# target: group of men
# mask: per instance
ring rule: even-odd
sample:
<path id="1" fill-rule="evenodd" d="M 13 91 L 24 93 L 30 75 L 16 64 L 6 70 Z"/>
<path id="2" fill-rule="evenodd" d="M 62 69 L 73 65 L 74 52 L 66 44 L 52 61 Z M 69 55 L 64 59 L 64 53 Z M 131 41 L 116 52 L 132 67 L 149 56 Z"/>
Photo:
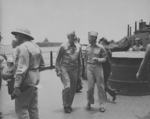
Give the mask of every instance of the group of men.
<path id="1" fill-rule="evenodd" d="M 40 80 L 40 72 L 44 66 L 44 62 L 40 48 L 36 44 L 32 42 L 33 38 L 30 31 L 25 28 L 20 28 L 10 32 L 15 36 L 17 45 L 15 52 L 13 53 L 14 57 L 14 64 L 15 66 L 14 79 L 15 77 L 13 96 L 15 96 L 15 110 L 17 115 L 19 119 L 39 119 L 38 110 L 38 91 L 37 86 Z M 84 55 L 86 75 L 88 82 L 87 98 L 87 102 L 86 109 L 91 109 L 91 104 L 94 104 L 94 89 L 95 83 L 97 84 L 99 103 L 99 108 L 100 112 L 105 112 L 107 100 L 106 95 L 106 91 L 113 95 L 113 101 L 115 100 L 117 93 L 115 90 L 111 89 L 107 86 L 107 80 L 110 73 L 110 69 L 107 74 L 103 66 L 104 62 L 109 62 L 108 53 L 101 44 L 97 44 L 97 38 L 99 33 L 92 31 L 88 33 L 88 38 L 89 44 L 86 49 Z M 67 113 L 71 113 L 72 109 L 72 105 L 76 90 L 77 90 L 77 83 L 79 82 L 79 78 L 81 78 L 83 65 L 82 52 L 81 45 L 78 43 L 76 43 L 77 38 L 74 31 L 67 34 L 68 42 L 64 43 L 60 46 L 56 60 L 56 64 L 55 67 L 57 76 L 61 78 L 64 88 L 62 92 L 62 96 L 64 111 Z M 147 64 L 148 60 L 150 59 L 149 54 L 150 56 L 150 45 L 148 45 L 145 56 L 141 64 L 138 72 L 136 76 L 139 80 L 142 73 L 143 69 Z M 0 55 L 0 82 L 1 84 L 2 68 L 3 68 L 2 63 L 4 59 L 7 61 L 7 58 L 4 51 L 0 45 L 1 50 Z"/>
<path id="2" fill-rule="evenodd" d="M 99 103 L 99 108 L 100 112 L 105 112 L 106 110 L 106 102 L 107 104 L 106 92 L 107 92 L 114 98 L 111 100 L 115 101 L 117 93 L 118 92 L 114 89 L 110 89 L 112 88 L 107 85 L 107 81 L 111 72 L 111 66 L 109 58 L 110 54 L 109 50 L 107 50 L 102 46 L 107 45 L 105 42 L 101 42 L 97 45 L 97 40 L 98 34 L 97 32 L 91 31 L 92 32 L 88 32 L 88 38 L 89 44 L 86 49 L 84 54 L 85 66 L 86 75 L 88 82 L 87 98 L 87 102 L 86 109 L 91 109 L 91 104 L 94 104 L 94 89 L 95 83 L 97 84 Z M 68 42 L 63 44 L 60 46 L 56 60 L 56 70 L 57 76 L 59 76 L 64 86 L 62 93 L 63 104 L 64 110 L 67 113 L 71 113 L 72 109 L 72 103 L 74 98 L 76 85 L 77 85 L 78 77 L 82 72 L 81 72 L 83 67 L 82 62 L 82 58 L 81 51 L 82 53 L 81 47 L 77 44 L 75 43 L 76 39 L 76 35 L 74 31 L 72 32 L 67 34 Z M 150 53 L 150 45 L 147 46 L 147 47 L 145 56 L 136 75 L 137 79 L 141 79 L 141 76 L 144 70 L 143 71 L 144 68 L 148 63 Z M 138 51 L 143 48 L 140 44 L 140 39 L 136 37 L 135 41 L 135 45 L 132 49 Z"/>
<path id="3" fill-rule="evenodd" d="M 80 45 L 75 42 L 76 40 L 76 35 L 74 31 L 67 34 L 68 42 L 63 44 L 60 46 L 56 60 L 56 66 L 55 64 L 57 76 L 59 76 L 64 86 L 64 88 L 62 92 L 64 111 L 69 114 L 72 110 L 72 104 L 74 97 L 79 76 L 82 74 L 83 63 L 82 60 L 82 50 Z M 106 91 L 111 92 L 109 93 L 113 96 L 113 100 L 115 100 L 117 93 L 116 91 L 111 89 L 107 86 L 107 88 L 105 88 L 108 82 L 104 82 L 104 74 L 102 64 L 107 61 L 109 62 L 108 60 L 107 53 L 103 46 L 101 44 L 97 44 L 97 40 L 98 34 L 97 32 L 92 31 L 88 33 L 88 38 L 89 44 L 86 49 L 84 55 L 86 75 L 88 82 L 87 101 L 87 105 L 86 107 L 88 110 L 91 109 L 91 104 L 94 104 L 94 89 L 95 83 L 97 84 L 99 103 L 99 107 L 101 112 L 105 112 L 105 108 L 107 100 L 106 97 Z M 107 73 L 105 76 L 106 79 L 108 79 L 109 74 Z"/>

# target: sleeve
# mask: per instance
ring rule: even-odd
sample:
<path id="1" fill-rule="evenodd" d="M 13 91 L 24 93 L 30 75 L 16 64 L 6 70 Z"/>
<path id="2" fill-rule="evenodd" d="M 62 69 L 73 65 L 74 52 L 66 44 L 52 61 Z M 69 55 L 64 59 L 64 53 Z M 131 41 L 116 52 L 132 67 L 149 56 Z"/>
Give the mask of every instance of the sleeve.
<path id="1" fill-rule="evenodd" d="M 87 56 L 87 52 L 88 46 L 87 46 L 85 51 L 84 54 L 84 58 L 85 66 L 87 63 L 88 57 Z"/>
<path id="2" fill-rule="evenodd" d="M 82 60 L 82 50 L 80 46 L 79 56 L 78 61 L 79 67 L 79 71 L 82 76 L 83 63 Z"/>
<path id="3" fill-rule="evenodd" d="M 0 54 L 0 63 L 4 61 L 4 56 L 3 58 Z"/>
<path id="4" fill-rule="evenodd" d="M 20 46 L 18 50 L 18 54 L 17 67 L 15 75 L 15 82 L 14 87 L 20 87 L 23 80 L 24 80 L 27 70 L 29 66 L 29 53 L 26 47 L 22 45 L 23 46 Z"/>
<path id="5" fill-rule="evenodd" d="M 104 47 L 101 47 L 100 54 L 100 58 L 98 58 L 98 62 L 102 63 L 106 61 L 107 57 L 107 53 Z"/>
<path id="6" fill-rule="evenodd" d="M 5 50 L 4 53 L 4 57 L 7 62 L 7 57 L 5 53 Z"/>
<path id="7" fill-rule="evenodd" d="M 140 78 L 143 73 L 145 68 L 147 67 L 149 59 L 150 59 L 150 45 L 148 45 L 146 49 L 145 55 L 141 63 L 138 71 L 139 75 Z"/>
<path id="8" fill-rule="evenodd" d="M 1 52 L 0 50 L 0 54 L 7 62 L 7 57 L 5 51 L 3 47 L 0 48 Z"/>
<path id="9" fill-rule="evenodd" d="M 61 45 L 59 49 L 57 54 L 55 67 L 56 73 L 60 72 L 60 68 L 62 56 L 63 56 L 64 49 L 65 48 Z"/>

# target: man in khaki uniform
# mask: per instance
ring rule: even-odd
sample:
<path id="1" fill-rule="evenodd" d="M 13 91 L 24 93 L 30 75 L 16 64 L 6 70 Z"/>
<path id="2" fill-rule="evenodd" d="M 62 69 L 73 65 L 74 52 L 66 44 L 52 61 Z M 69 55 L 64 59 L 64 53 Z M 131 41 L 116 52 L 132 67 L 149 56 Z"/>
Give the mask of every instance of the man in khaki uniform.
<path id="1" fill-rule="evenodd" d="M 59 49 L 57 58 L 56 59 L 56 72 L 58 76 L 60 76 L 62 82 L 64 86 L 62 93 L 63 102 L 64 110 L 66 113 L 70 113 L 72 110 L 72 108 L 71 108 L 74 97 L 76 90 L 77 80 L 79 71 L 78 73 L 78 71 L 80 67 L 80 71 L 82 71 L 82 58 L 81 49 L 80 45 L 75 43 L 76 37 L 75 32 L 72 32 L 67 34 L 68 40 L 68 42 L 61 45 Z"/>
<path id="2" fill-rule="evenodd" d="M 91 109 L 91 104 L 94 104 L 94 90 L 95 82 L 96 82 L 98 90 L 98 95 L 99 101 L 100 111 L 103 112 L 105 111 L 106 99 L 105 91 L 104 80 L 103 72 L 102 63 L 106 61 L 107 55 L 105 50 L 103 46 L 99 44 L 96 43 L 97 38 L 98 34 L 98 33 L 93 31 L 88 33 L 88 38 L 89 44 L 86 49 L 85 54 L 85 58 L 87 74 L 88 83 L 87 100 L 88 101 L 87 104 L 86 108 L 89 109 Z"/>
<path id="3" fill-rule="evenodd" d="M 15 78 L 14 89 L 15 103 L 15 110 L 17 115 L 19 119 L 39 119 L 38 108 L 38 90 L 36 86 L 37 86 L 40 80 L 40 75 L 39 70 L 44 67 L 44 62 L 41 51 L 39 47 L 39 46 L 31 41 L 35 39 L 31 36 L 31 32 L 28 29 L 24 28 L 19 28 L 12 32 L 11 32 L 16 38 L 19 45 L 18 48 L 18 53 L 16 59 L 16 67 Z"/>

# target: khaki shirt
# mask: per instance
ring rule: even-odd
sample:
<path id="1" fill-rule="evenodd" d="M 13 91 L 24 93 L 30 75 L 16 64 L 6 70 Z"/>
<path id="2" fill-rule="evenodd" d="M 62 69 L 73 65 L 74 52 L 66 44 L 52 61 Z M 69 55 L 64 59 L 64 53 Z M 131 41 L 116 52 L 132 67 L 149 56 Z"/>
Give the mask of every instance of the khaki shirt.
<path id="1" fill-rule="evenodd" d="M 64 68 L 68 70 L 73 70 L 79 68 L 80 71 L 82 71 L 82 53 L 81 46 L 79 44 L 75 43 L 74 45 L 70 45 L 70 43 L 68 42 L 66 43 L 65 43 L 60 46 L 56 60 L 56 66 L 55 64 L 56 69 L 55 67 L 57 73 L 61 71 L 61 68 Z"/>
<path id="2" fill-rule="evenodd" d="M 27 41 L 25 42 L 19 46 L 18 47 L 18 52 L 16 60 L 16 67 L 17 67 L 15 75 L 15 82 L 14 87 L 20 87 L 23 80 L 26 80 L 23 82 L 27 84 L 25 85 L 29 85 L 33 86 L 37 85 L 38 81 L 39 83 L 40 77 L 39 71 L 38 69 L 42 67 L 44 67 L 44 62 L 41 51 L 38 45 L 37 45 L 31 41 Z"/>
<path id="3" fill-rule="evenodd" d="M 96 44 L 92 46 L 90 45 L 92 44 L 88 45 L 85 51 L 84 58 L 85 56 L 85 61 L 88 65 L 88 63 L 91 64 L 101 64 L 101 63 L 106 61 L 107 55 L 106 51 L 103 46 L 99 44 Z M 95 58 L 97 58 L 98 62 L 96 62 L 92 59 Z"/>

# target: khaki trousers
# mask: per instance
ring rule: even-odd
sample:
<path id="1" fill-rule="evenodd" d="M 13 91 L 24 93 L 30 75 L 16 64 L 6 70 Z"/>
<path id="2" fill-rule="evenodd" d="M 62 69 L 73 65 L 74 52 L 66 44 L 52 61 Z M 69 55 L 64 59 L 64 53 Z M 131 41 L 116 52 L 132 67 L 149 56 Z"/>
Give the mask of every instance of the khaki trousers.
<path id="1" fill-rule="evenodd" d="M 39 119 L 38 110 L 38 89 L 35 87 L 31 87 L 28 89 L 19 96 L 20 97 L 15 98 L 15 110 L 18 117 L 18 119 Z"/>
<path id="2" fill-rule="evenodd" d="M 106 102 L 105 88 L 104 85 L 103 70 L 102 66 L 99 64 L 96 65 L 92 64 L 87 64 L 87 72 L 88 86 L 87 97 L 88 103 L 93 104 L 94 104 L 94 91 L 95 83 L 96 81 L 98 91 L 99 105 L 105 104 Z"/>
<path id="3" fill-rule="evenodd" d="M 68 70 L 64 68 L 62 68 L 61 71 L 61 79 L 64 86 L 64 88 L 62 92 L 62 96 L 63 104 L 64 107 L 68 107 L 71 106 L 73 101 L 76 90 L 77 81 L 78 75 L 78 69 L 72 70 Z"/>

